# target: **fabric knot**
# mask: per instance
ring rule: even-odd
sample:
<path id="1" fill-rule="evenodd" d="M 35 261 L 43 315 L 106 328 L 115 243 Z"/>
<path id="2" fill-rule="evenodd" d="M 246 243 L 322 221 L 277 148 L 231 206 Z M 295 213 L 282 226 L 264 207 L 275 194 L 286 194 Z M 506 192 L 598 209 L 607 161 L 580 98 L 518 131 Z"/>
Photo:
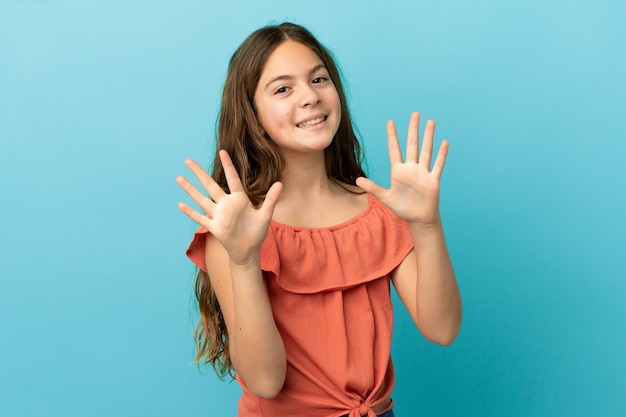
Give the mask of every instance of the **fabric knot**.
<path id="1" fill-rule="evenodd" d="M 349 413 L 349 417 L 377 417 L 375 413 L 370 407 L 368 403 L 363 403 L 359 405 L 359 407 L 354 409 Z"/>

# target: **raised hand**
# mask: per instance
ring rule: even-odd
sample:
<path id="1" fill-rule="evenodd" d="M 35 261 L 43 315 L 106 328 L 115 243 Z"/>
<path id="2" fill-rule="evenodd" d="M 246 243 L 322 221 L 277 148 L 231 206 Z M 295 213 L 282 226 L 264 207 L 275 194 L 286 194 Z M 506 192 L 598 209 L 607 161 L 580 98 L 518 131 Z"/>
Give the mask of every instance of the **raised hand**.
<path id="1" fill-rule="evenodd" d="M 390 120 L 387 124 L 388 145 L 391 168 L 390 188 L 384 188 L 372 181 L 362 177 L 358 178 L 356 182 L 359 187 L 365 191 L 372 194 L 391 209 L 399 217 L 409 222 L 425 225 L 433 225 L 440 221 L 439 206 L 440 180 L 449 146 L 447 140 L 441 143 L 434 165 L 430 168 L 433 149 L 433 142 L 435 126 L 434 121 L 430 120 L 426 123 L 421 153 L 419 151 L 419 124 L 420 114 L 416 112 L 411 115 L 408 132 L 406 151 L 406 161 L 403 160 L 394 122 Z"/>
<path id="2" fill-rule="evenodd" d="M 245 264 L 260 248 L 266 236 L 274 208 L 282 189 L 282 183 L 274 183 L 267 192 L 265 199 L 260 207 L 253 206 L 245 192 L 238 174 L 227 151 L 221 150 L 219 154 L 223 167 L 230 193 L 225 192 L 211 177 L 211 176 L 190 158 L 184 162 L 198 179 L 208 194 L 208 197 L 194 187 L 188 180 L 181 176 L 177 177 L 176 181 L 191 198 L 207 214 L 204 215 L 182 202 L 178 205 L 179 209 L 197 223 L 207 229 L 222 245 L 228 253 L 232 261 L 238 264 Z"/>

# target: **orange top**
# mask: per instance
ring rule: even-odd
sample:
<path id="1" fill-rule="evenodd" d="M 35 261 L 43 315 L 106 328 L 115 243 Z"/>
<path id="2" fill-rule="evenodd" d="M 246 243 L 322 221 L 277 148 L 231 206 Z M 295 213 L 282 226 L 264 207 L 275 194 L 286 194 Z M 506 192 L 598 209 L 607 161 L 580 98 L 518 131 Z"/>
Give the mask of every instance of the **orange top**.
<path id="1" fill-rule="evenodd" d="M 370 194 L 367 209 L 350 220 L 331 227 L 317 228 L 302 228 L 271 222 L 268 235 L 261 248 L 261 267 L 266 281 L 275 322 L 285 345 L 287 360 L 287 374 L 283 388 L 275 398 L 263 399 L 251 393 L 239 377 L 243 392 L 239 405 L 239 417 L 284 416 L 305 415 L 313 417 L 364 416 L 373 417 L 392 408 L 391 394 L 394 383 L 394 374 L 390 353 L 393 319 L 393 312 L 390 295 L 390 274 L 402 261 L 414 246 L 407 224 Z M 206 270 L 204 251 L 206 229 L 199 228 L 186 253 L 200 269 Z"/>

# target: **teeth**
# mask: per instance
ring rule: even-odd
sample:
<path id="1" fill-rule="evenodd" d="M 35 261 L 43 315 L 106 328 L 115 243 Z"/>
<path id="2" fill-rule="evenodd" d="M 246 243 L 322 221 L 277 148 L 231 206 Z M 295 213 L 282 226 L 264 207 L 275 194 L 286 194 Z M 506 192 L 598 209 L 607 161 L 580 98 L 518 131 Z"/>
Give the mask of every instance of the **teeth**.
<path id="1" fill-rule="evenodd" d="M 303 128 L 301 127 L 307 127 L 318 124 L 325 120 L 325 117 L 319 117 L 300 124 L 296 126 Z"/>

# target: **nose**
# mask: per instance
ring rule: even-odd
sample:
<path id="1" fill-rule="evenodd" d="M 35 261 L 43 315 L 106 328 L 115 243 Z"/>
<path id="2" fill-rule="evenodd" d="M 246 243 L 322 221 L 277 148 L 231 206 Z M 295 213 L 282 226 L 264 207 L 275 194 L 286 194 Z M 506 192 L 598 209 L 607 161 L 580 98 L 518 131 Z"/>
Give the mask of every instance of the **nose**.
<path id="1" fill-rule="evenodd" d="M 312 85 L 306 84 L 308 85 L 303 86 L 301 90 L 301 94 L 300 103 L 302 107 L 307 107 L 314 106 L 320 103 L 320 97 L 318 92 Z"/>

